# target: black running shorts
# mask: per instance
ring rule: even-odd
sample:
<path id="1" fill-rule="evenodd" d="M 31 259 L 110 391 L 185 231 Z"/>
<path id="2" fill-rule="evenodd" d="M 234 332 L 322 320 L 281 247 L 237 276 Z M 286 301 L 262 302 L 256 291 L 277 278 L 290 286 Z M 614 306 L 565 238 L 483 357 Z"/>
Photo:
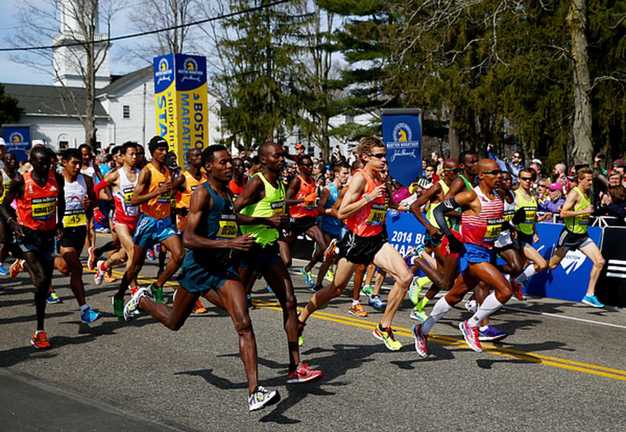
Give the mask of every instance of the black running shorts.
<path id="1" fill-rule="evenodd" d="M 362 237 L 348 231 L 337 245 L 339 252 L 339 257 L 345 258 L 349 261 L 356 264 L 369 264 L 373 262 L 374 257 L 387 241 L 385 232 L 384 231 L 377 235 L 369 237 Z"/>
<path id="2" fill-rule="evenodd" d="M 567 250 L 577 250 L 593 241 L 588 235 L 587 233 L 579 234 L 570 232 L 566 229 L 564 227 L 558 239 L 557 248 L 563 248 Z"/>

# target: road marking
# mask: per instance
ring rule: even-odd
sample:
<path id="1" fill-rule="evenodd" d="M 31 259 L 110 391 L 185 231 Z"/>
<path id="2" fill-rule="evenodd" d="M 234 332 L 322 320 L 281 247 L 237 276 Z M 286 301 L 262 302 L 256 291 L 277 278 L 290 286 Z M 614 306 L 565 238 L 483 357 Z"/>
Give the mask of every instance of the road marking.
<path id="1" fill-rule="evenodd" d="M 510 348 L 499 347 L 490 343 L 482 343 L 483 351 L 499 356 L 525 360 L 535 363 L 607 378 L 626 382 L 626 370 L 617 369 L 591 363 L 538 354 Z M 316 311 L 311 317 L 317 319 L 333 322 L 360 329 L 372 330 L 376 327 L 377 323 L 371 321 L 344 316 L 322 311 Z M 428 339 L 438 344 L 468 349 L 464 341 L 454 337 L 441 335 L 431 334 Z M 269 302 L 254 300 L 254 305 L 259 308 L 282 311 L 278 302 Z M 396 335 L 413 338 L 411 329 L 399 326 L 393 328 Z"/>
<path id="2" fill-rule="evenodd" d="M 536 311 L 523 308 L 517 308 L 509 306 L 505 306 L 502 308 L 509 310 L 517 312 L 539 315 L 547 316 L 557 318 L 570 320 L 598 325 L 623 329 L 626 329 L 626 326 L 616 324 L 601 322 L 593 320 L 574 317 L 564 315 L 545 312 Z"/>

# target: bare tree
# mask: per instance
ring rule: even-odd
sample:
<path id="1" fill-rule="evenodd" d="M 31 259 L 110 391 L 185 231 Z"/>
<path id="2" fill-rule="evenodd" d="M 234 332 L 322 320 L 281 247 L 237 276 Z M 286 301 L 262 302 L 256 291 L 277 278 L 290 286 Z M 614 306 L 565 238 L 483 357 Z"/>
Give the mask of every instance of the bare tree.
<path id="1" fill-rule="evenodd" d="M 95 111 L 96 107 L 97 73 L 104 64 L 109 51 L 110 24 L 116 10 L 114 6 L 117 0 L 44 0 L 25 0 L 19 5 L 18 20 L 22 31 L 16 33 L 10 41 L 16 47 L 36 45 L 40 46 L 55 45 L 55 49 L 20 52 L 13 57 L 16 62 L 24 63 L 50 74 L 60 87 L 62 96 L 58 102 L 64 106 L 65 111 L 74 114 L 81 122 L 85 131 L 85 141 L 95 147 L 96 141 L 96 124 Z M 85 88 L 84 101 L 79 100 L 81 94 L 70 89 L 71 84 L 81 85 Z M 66 73 L 71 70 L 76 77 L 76 81 L 66 79 Z M 100 25 L 107 29 L 105 33 L 99 32 Z"/>

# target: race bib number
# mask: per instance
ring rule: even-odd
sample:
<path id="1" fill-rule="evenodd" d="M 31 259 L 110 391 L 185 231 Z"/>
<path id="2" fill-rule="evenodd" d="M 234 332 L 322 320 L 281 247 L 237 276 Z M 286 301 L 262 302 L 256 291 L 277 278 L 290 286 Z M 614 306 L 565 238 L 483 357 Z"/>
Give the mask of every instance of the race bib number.
<path id="1" fill-rule="evenodd" d="M 238 225 L 236 221 L 236 217 L 233 215 L 223 215 L 219 222 L 219 227 L 217 235 L 218 238 L 224 238 L 231 239 L 235 238 L 238 234 Z"/>
<path id="2" fill-rule="evenodd" d="M 371 209 L 369 217 L 367 221 L 369 225 L 381 225 L 384 223 L 386 214 L 386 208 L 384 205 L 374 204 Z"/>
<path id="3" fill-rule="evenodd" d="M 157 203 L 164 204 L 170 203 L 172 200 L 172 194 L 171 192 L 167 192 L 158 196 L 157 201 Z M 163 185 L 164 183 L 159 183 L 159 187 Z"/>
<path id="4" fill-rule="evenodd" d="M 536 207 L 528 207 L 524 208 L 524 209 L 526 217 L 525 222 L 525 223 L 532 224 L 536 222 L 537 216 L 537 211 Z"/>
<path id="5" fill-rule="evenodd" d="M 274 216 L 276 215 L 280 215 L 285 213 L 285 202 L 286 201 L 282 200 L 281 201 L 273 202 L 271 204 L 271 208 Z"/>
<path id="6" fill-rule="evenodd" d="M 69 214 L 64 215 L 63 219 L 63 223 L 64 227 L 71 227 L 86 226 L 87 222 L 86 214 L 83 212 L 79 213 Z"/>
<path id="7" fill-rule="evenodd" d="M 49 198 L 40 198 L 32 200 L 32 216 L 33 220 L 47 220 L 51 218 L 54 214 L 56 210 L 57 204 L 57 197 L 51 197 Z"/>
<path id="8" fill-rule="evenodd" d="M 509 222 L 512 221 L 514 215 L 514 211 L 512 210 L 506 210 L 503 215 L 503 219 L 505 222 Z"/>
<path id="9" fill-rule="evenodd" d="M 502 225 L 503 221 L 502 217 L 497 219 L 487 219 L 487 227 L 485 235 L 485 240 L 495 240 L 500 234 L 502 230 Z"/>

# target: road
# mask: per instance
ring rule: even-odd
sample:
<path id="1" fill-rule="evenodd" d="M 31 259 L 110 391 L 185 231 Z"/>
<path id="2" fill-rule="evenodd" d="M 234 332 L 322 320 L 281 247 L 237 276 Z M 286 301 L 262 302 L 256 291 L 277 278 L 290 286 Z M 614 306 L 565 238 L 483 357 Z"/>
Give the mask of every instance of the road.
<path id="1" fill-rule="evenodd" d="M 68 279 L 56 274 L 53 283 L 65 303 L 48 306 L 47 330 L 54 349 L 36 353 L 27 342 L 36 324 L 30 282 L 23 273 L 17 280 L 0 279 L 0 431 L 204 431 L 209 430 L 334 431 L 372 430 L 387 431 L 439 430 L 510 431 L 625 431 L 626 421 L 626 312 L 619 309 L 597 310 L 568 302 L 544 299 L 514 300 L 495 316 L 494 323 L 511 334 L 501 345 L 485 344 L 486 351 L 478 354 L 467 349 L 455 325 L 468 313 L 456 308 L 434 328 L 430 343 L 432 355 L 423 361 L 416 355 L 410 335 L 409 303 L 405 301 L 394 326 L 405 347 L 399 352 L 388 352 L 370 333 L 381 314 L 372 310 L 367 320 L 348 316 L 349 297 L 342 297 L 314 316 L 307 326 L 303 358 L 326 373 L 319 383 L 287 387 L 285 380 L 288 357 L 280 310 L 259 280 L 256 284 L 255 307 L 251 312 L 259 349 L 259 373 L 262 385 L 280 390 L 281 402 L 256 413 L 247 412 L 245 379 L 238 355 L 237 339 L 229 318 L 213 307 L 207 315 L 190 317 L 181 331 L 171 332 L 146 315 L 128 324 L 112 318 L 110 300 L 116 284 L 94 287 L 91 274 L 86 274 L 89 303 L 105 312 L 103 318 L 91 326 L 80 324 L 77 305 L 68 287 Z M 310 296 L 298 274 L 293 275 L 300 306 Z M 155 275 L 154 265 L 147 265 L 143 273 L 148 278 Z"/>

